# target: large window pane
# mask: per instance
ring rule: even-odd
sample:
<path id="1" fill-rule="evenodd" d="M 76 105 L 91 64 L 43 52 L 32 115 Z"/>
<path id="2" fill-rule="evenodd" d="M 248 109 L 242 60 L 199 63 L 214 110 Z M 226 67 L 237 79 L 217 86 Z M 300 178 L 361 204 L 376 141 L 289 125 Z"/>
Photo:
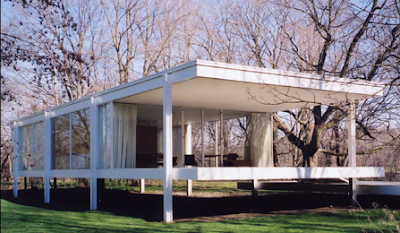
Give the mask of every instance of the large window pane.
<path id="1" fill-rule="evenodd" d="M 44 170 L 45 152 L 45 125 L 43 121 L 41 122 L 35 123 L 33 129 L 33 156 L 32 169 L 35 170 Z"/>
<path id="2" fill-rule="evenodd" d="M 19 166 L 19 170 L 29 170 L 29 169 L 32 164 L 33 153 L 32 148 L 32 125 L 28 125 L 21 128 L 21 140 L 20 151 Z"/>
<path id="3" fill-rule="evenodd" d="M 88 108 L 84 110 L 78 111 L 71 114 L 72 130 L 72 145 L 71 166 L 72 169 L 86 169 L 90 168 L 90 112 Z"/>
<path id="4" fill-rule="evenodd" d="M 70 167 L 70 114 L 66 114 L 55 118 L 54 141 L 55 141 L 54 156 L 54 160 L 53 169 L 69 169 Z"/>

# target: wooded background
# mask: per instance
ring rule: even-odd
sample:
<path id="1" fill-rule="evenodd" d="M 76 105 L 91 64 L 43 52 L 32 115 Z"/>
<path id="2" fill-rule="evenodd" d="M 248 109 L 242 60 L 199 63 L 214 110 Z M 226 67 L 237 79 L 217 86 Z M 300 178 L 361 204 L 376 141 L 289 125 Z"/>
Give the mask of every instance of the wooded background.
<path id="1" fill-rule="evenodd" d="M 361 1 L 339 0 L 219 0 L 86 0 L 12 0 L 2 2 L 1 33 L 1 180 L 10 180 L 10 162 L 13 157 L 11 120 L 89 95 L 163 70 L 196 59 L 201 59 L 346 78 L 382 82 L 387 85 L 383 97 L 373 98 L 357 103 L 357 142 L 358 166 L 384 166 L 387 172 L 386 180 L 395 180 L 400 166 L 400 0 L 369 0 Z M 319 106 L 274 113 L 274 161 L 277 166 L 345 166 L 347 162 L 347 129 L 346 125 L 347 105 L 343 104 L 328 106 Z M 227 121 L 224 146 L 234 151 L 245 139 L 246 119 Z M 208 138 L 213 139 L 213 126 L 207 127 Z"/>

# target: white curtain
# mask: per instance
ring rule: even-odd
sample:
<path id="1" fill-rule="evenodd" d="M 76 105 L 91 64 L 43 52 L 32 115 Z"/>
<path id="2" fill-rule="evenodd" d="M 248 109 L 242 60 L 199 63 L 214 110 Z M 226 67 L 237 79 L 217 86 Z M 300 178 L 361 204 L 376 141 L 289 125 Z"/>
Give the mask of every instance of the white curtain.
<path id="1" fill-rule="evenodd" d="M 113 109 L 114 114 L 113 115 L 113 160 L 114 168 L 132 168 L 136 167 L 136 134 L 137 112 L 137 106 L 129 104 L 114 104 Z"/>
<path id="2" fill-rule="evenodd" d="M 269 113 L 264 114 L 256 113 L 251 113 L 251 121 L 250 125 L 251 129 L 250 138 L 250 154 L 251 166 L 256 167 L 273 167 L 273 136 L 272 127 L 271 114 Z"/>
<path id="3" fill-rule="evenodd" d="M 101 134 L 100 137 L 101 146 L 99 147 L 100 149 L 99 157 L 98 162 L 98 168 L 101 169 L 110 169 L 111 165 L 111 161 L 112 157 L 111 156 L 113 152 L 112 149 L 112 123 L 113 119 L 112 110 L 112 103 L 108 103 L 103 105 L 102 105 L 100 109 L 100 126 L 99 124 Z"/>
<path id="4" fill-rule="evenodd" d="M 186 127 L 185 134 L 185 154 L 192 154 L 192 126 L 193 125 L 189 124 L 184 127 Z"/>

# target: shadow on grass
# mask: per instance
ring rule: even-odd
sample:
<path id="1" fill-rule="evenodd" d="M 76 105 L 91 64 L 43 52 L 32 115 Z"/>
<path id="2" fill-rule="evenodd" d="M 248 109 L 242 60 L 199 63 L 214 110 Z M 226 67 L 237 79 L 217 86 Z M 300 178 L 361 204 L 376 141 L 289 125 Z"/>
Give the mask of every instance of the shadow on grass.
<path id="1" fill-rule="evenodd" d="M 302 210 L 326 207 L 348 207 L 348 196 L 341 194 L 296 193 L 281 193 L 264 195 L 254 198 L 250 196 L 240 196 L 211 198 L 174 196 L 173 200 L 174 210 L 174 219 L 190 218 L 227 215 L 231 214 L 248 213 L 271 213 L 272 211 L 287 210 Z M 125 216 L 143 219 L 147 221 L 163 221 L 163 198 L 162 194 L 142 194 L 119 190 L 105 189 L 98 193 L 98 210 L 107 212 L 114 215 Z M 44 197 L 43 190 L 19 190 L 19 198 L 13 198 L 12 191 L 2 191 L 1 198 L 12 202 L 18 204 L 52 210 L 81 212 L 89 210 L 90 200 L 90 190 L 86 188 L 76 188 L 72 189 L 61 189 L 51 190 L 51 203 L 47 204 L 43 203 Z M 387 206 L 390 208 L 399 209 L 399 205 L 393 197 L 373 196 L 360 196 L 359 201 L 363 207 L 368 208 L 374 202 L 378 202 L 382 206 Z"/>

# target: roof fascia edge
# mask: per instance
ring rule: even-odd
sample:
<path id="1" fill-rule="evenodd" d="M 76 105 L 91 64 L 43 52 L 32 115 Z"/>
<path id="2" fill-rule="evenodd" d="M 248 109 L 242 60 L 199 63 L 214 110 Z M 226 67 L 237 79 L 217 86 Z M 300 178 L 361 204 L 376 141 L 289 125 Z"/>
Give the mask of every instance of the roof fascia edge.
<path id="1" fill-rule="evenodd" d="M 196 64 L 200 66 L 229 69 L 233 70 L 254 72 L 257 73 L 261 73 L 275 75 L 281 75 L 294 78 L 300 78 L 316 80 L 322 80 L 325 82 L 333 82 L 345 84 L 351 84 L 366 85 L 376 87 L 384 88 L 385 84 L 381 82 L 363 80 L 355 79 L 348 79 L 331 76 L 327 76 L 300 72 L 287 71 L 250 66 L 228 63 L 215 62 L 204 60 L 196 60 Z"/>

